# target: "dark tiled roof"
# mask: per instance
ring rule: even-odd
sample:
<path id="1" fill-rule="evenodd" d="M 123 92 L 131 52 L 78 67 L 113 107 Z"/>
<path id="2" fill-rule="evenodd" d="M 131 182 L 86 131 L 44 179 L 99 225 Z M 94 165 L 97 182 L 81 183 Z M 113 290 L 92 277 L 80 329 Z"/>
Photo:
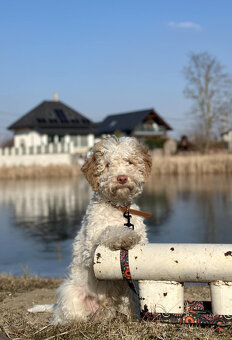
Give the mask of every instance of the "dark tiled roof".
<path id="1" fill-rule="evenodd" d="M 156 113 L 154 109 L 149 109 L 118 114 L 115 114 L 107 116 L 102 122 L 98 123 L 96 128 L 99 135 L 102 134 L 109 134 L 113 133 L 117 130 L 130 133 L 136 126 L 140 124 L 146 119 L 148 115 L 153 115 L 154 117 L 154 121 L 159 125 L 163 126 L 168 130 L 172 130 L 172 128 Z"/>
<path id="2" fill-rule="evenodd" d="M 60 101 L 44 101 L 26 114 L 7 128 L 11 130 L 15 130 L 25 128 L 29 128 L 38 130 L 45 133 L 54 134 L 58 133 L 63 134 L 67 133 L 72 134 L 86 134 L 94 132 L 94 126 L 93 122 Z"/>

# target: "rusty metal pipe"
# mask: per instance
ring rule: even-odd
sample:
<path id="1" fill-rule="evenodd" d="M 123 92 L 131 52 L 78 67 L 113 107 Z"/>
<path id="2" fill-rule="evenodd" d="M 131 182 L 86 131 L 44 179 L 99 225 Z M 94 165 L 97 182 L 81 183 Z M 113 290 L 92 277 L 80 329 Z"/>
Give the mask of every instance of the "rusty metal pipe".
<path id="1" fill-rule="evenodd" d="M 139 280 L 170 281 L 185 282 L 210 282 L 218 280 L 225 281 L 232 281 L 232 244 L 149 244 L 142 246 L 138 245 L 129 251 L 129 263 L 132 279 Z M 94 268 L 95 276 L 101 280 L 118 280 L 122 279 L 120 263 L 120 251 L 112 251 L 100 245 L 96 250 L 94 260 Z"/>

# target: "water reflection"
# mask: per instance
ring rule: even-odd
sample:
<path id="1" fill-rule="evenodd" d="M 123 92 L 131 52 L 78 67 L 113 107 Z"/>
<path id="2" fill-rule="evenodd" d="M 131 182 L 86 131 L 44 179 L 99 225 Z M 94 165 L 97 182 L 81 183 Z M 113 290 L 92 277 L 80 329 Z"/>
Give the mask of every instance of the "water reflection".
<path id="1" fill-rule="evenodd" d="M 60 181 L 54 180 L 40 180 L 0 182 L 0 206 L 4 205 L 12 209 L 13 226 L 24 229 L 26 233 L 34 237 L 40 237 L 44 242 L 72 239 L 80 227 L 81 220 L 92 194 L 90 187 L 84 178 L 80 178 L 73 180 L 64 179 Z M 155 183 L 151 182 L 145 187 L 144 194 L 136 200 L 142 208 L 148 211 L 152 211 L 152 218 L 147 221 L 149 225 L 153 226 L 160 225 L 166 221 L 170 215 L 172 203 L 171 195 L 164 191 L 158 189 Z"/>
<path id="2" fill-rule="evenodd" d="M 141 204 L 145 206 L 149 209 L 152 205 L 149 208 L 149 201 L 153 202 L 153 211 L 155 214 L 155 220 L 159 222 L 156 225 L 152 220 L 147 222 L 149 229 L 150 239 L 154 242 L 187 242 L 218 243 L 232 243 L 231 223 L 232 221 L 232 182 L 230 176 L 210 175 L 197 177 L 196 176 L 182 177 L 168 176 L 158 177 L 154 176 L 147 185 L 145 197 L 140 198 Z M 151 196 L 147 202 L 147 195 Z M 159 209 L 157 214 L 157 207 Z"/>
<path id="3" fill-rule="evenodd" d="M 183 177 L 165 176 L 161 177 L 153 176 L 146 185 L 143 193 L 137 200 L 142 210 L 153 212 L 152 218 L 146 220 L 153 241 L 164 241 L 166 233 L 170 240 L 190 242 L 219 242 L 222 238 L 219 231 L 223 229 L 224 234 L 229 236 L 230 232 L 232 193 L 232 186 L 230 177 L 222 176 Z M 81 220 L 92 193 L 88 183 L 81 177 L 74 180 L 66 179 L 58 180 L 41 180 L 0 182 L 0 205 L 12 210 L 13 226 L 24 229 L 29 235 L 39 237 L 46 242 L 73 238 L 80 225 Z M 180 233 L 189 234 L 184 237 Z"/>
<path id="4" fill-rule="evenodd" d="M 22 274 L 21 266 L 29 267 L 30 273 L 45 276 L 62 276 L 71 259 L 71 246 L 72 240 L 80 226 L 81 220 L 92 193 L 88 183 L 81 177 L 76 179 L 48 180 L 0 181 L 0 213 L 1 219 L 0 230 L 1 234 L 0 243 L 0 271 Z M 152 212 L 152 218 L 145 220 L 148 227 L 148 235 L 151 242 L 227 243 L 232 243 L 231 223 L 232 219 L 232 182 L 230 176 L 217 176 L 183 177 L 165 176 L 161 177 L 153 176 L 146 185 L 143 193 L 137 200 L 142 210 Z"/>
<path id="5" fill-rule="evenodd" d="M 74 237 L 79 226 L 87 204 L 91 195 L 91 190 L 83 177 L 75 180 L 52 180 L 22 181 L 13 181 L 2 183 L 0 181 L 0 204 L 9 207 L 13 210 L 14 226 L 23 228 L 33 236 L 38 236 L 47 241 L 61 240 Z"/>

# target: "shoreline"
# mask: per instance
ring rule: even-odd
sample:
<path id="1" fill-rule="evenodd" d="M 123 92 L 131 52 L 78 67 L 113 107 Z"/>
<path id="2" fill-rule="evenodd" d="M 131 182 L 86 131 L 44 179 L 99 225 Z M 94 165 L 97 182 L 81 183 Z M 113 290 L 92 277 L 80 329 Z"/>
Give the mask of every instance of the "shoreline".
<path id="1" fill-rule="evenodd" d="M 222 153 L 218 154 L 201 155 L 197 154 L 166 156 L 152 156 L 153 165 L 152 166 L 152 175 L 186 175 L 184 176 L 193 175 L 218 174 L 232 174 L 232 154 L 226 153 Z M 67 165 L 61 164 L 59 165 L 50 165 L 46 166 L 38 165 L 25 166 L 21 165 L 9 167 L 5 166 L 0 167 L 0 179 L 25 179 L 58 178 L 75 178 L 81 176 L 81 168 L 77 165 Z"/>
<path id="2" fill-rule="evenodd" d="M 45 279 L 38 277 L 31 277 L 27 276 L 15 277 L 11 275 L 0 275 L 0 340 L 2 335 L 5 334 L 11 339 L 30 339 L 34 340 L 38 339 L 42 340 L 49 339 L 92 339 L 96 340 L 117 339 L 141 339 L 145 340 L 154 339 L 178 339 L 182 338 L 191 339 L 218 339 L 219 336 L 212 327 L 191 327 L 187 325 L 159 324 L 155 324 L 147 322 L 128 321 L 123 318 L 118 318 L 110 321 L 104 320 L 99 321 L 91 319 L 86 322 L 74 322 L 65 326 L 53 326 L 49 324 L 52 316 L 48 313 L 28 313 L 26 310 L 36 304 L 54 303 L 56 300 L 56 289 L 62 280 L 53 278 Z M 209 300 L 209 287 L 195 286 L 187 286 L 185 289 L 185 299 L 204 300 Z"/>

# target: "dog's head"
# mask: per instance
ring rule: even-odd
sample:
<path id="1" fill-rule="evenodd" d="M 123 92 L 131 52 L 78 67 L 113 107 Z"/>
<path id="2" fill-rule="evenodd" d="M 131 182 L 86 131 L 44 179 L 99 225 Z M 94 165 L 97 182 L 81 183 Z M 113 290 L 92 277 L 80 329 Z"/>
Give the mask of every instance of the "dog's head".
<path id="1" fill-rule="evenodd" d="M 126 205 L 136 196 L 141 193 L 144 182 L 148 179 L 151 169 L 152 161 L 147 149 L 138 142 L 135 138 L 127 137 L 116 138 L 115 136 L 108 136 L 95 144 L 90 154 L 82 168 L 84 174 L 94 191 L 97 191 L 103 199 L 117 205 Z"/>

